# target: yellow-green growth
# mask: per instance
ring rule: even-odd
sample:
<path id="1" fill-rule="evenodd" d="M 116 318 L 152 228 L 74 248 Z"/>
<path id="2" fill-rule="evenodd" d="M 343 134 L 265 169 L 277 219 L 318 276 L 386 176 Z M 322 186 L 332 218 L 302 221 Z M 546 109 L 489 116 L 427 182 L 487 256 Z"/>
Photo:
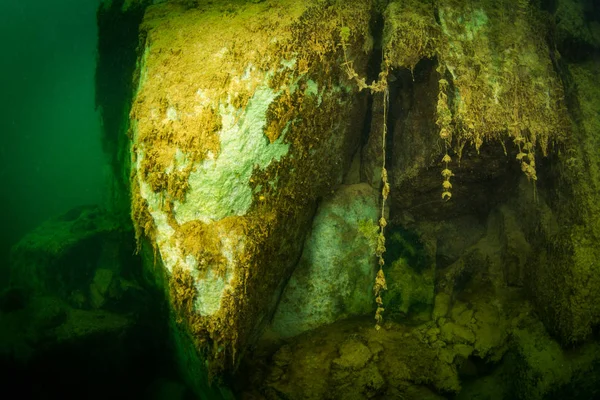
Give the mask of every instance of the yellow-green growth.
<path id="1" fill-rule="evenodd" d="M 451 143 L 459 159 L 466 144 L 473 145 L 477 151 L 485 141 L 510 139 L 516 143 L 518 150 L 516 157 L 525 175 L 532 181 L 537 180 L 534 154 L 537 147 L 545 155 L 550 141 L 564 139 L 567 122 L 561 83 L 555 72 L 550 55 L 552 51 L 544 40 L 546 28 L 541 17 L 536 14 L 526 1 L 519 1 L 515 7 L 508 3 L 500 4 L 485 1 L 479 2 L 475 5 L 448 0 L 443 0 L 438 5 L 441 33 L 436 51 L 440 66 L 438 70 L 442 79 L 452 81 L 452 102 L 449 108 L 438 105 L 438 125 L 442 130 L 449 121 L 453 129 L 447 140 Z M 444 91 L 448 96 L 447 85 L 440 85 L 440 92 Z M 447 120 L 448 109 L 451 113 L 451 121 Z M 514 43 L 520 43 L 518 49 Z"/>
<path id="2" fill-rule="evenodd" d="M 137 90 L 131 113 L 132 161 L 132 216 L 140 245 L 148 238 L 157 258 L 168 273 L 175 312 L 182 325 L 206 360 L 210 374 L 215 376 L 236 366 L 238 350 L 243 349 L 254 333 L 262 312 L 272 306 L 270 296 L 293 267 L 288 255 L 296 253 L 314 203 L 336 183 L 360 129 L 349 125 L 329 130 L 365 108 L 360 96 L 340 96 L 358 92 L 340 79 L 342 53 L 339 44 L 340 20 L 346 19 L 351 33 L 347 48 L 355 57 L 355 69 L 364 70 L 372 43 L 369 32 L 371 1 L 361 0 L 332 7 L 320 1 L 300 2 L 296 0 L 250 3 L 243 0 L 235 0 L 226 8 L 216 3 L 190 8 L 179 3 L 163 2 L 147 9 L 141 28 L 143 53 L 137 71 Z M 217 190 L 224 201 L 219 203 L 201 202 L 204 210 L 186 206 L 203 198 L 204 189 Z M 248 156 L 243 163 L 233 158 L 230 146 L 238 143 Z M 223 177 L 219 185 L 202 184 L 209 176 Z M 202 174 L 210 164 L 220 171 Z M 267 164 L 250 162 L 268 155 Z M 286 150 L 275 157 L 267 151 L 275 149 Z"/>
<path id="3" fill-rule="evenodd" d="M 442 185 L 442 199 L 449 200 L 452 195 L 451 193 L 452 185 L 449 179 L 454 175 L 447 165 L 452 161 L 448 153 L 452 139 L 452 127 L 451 129 L 452 116 L 448 104 L 448 95 L 447 97 L 448 81 L 442 77 L 438 82 L 439 89 L 437 106 L 436 111 L 437 116 L 436 123 L 439 129 L 439 136 L 444 144 L 445 154 L 442 160 L 444 167 L 442 171 L 442 175 L 444 179 Z M 440 76 L 444 76 L 445 68 L 440 64 L 437 70 Z"/>
<path id="4" fill-rule="evenodd" d="M 368 89 L 374 93 L 379 92 L 383 92 L 384 96 L 384 102 L 382 142 L 382 167 L 381 171 L 382 183 L 382 191 L 381 214 L 379 222 L 379 234 L 377 239 L 376 254 L 378 261 L 379 267 L 373 289 L 377 307 L 375 315 L 376 324 L 375 328 L 379 330 L 383 321 L 383 315 L 384 309 L 381 295 L 384 290 L 388 290 L 383 269 L 385 262 L 383 256 L 385 252 L 385 228 L 387 224 L 385 217 L 385 207 L 388 196 L 390 192 L 390 187 L 385 162 L 386 157 L 385 153 L 386 149 L 387 125 L 387 113 L 389 102 L 389 97 L 387 77 L 389 73 L 389 63 L 386 59 L 382 63 L 384 67 L 380 73 L 378 81 L 374 81 L 370 85 L 366 84 L 365 78 L 358 76 L 347 56 L 347 41 L 350 37 L 350 29 L 344 25 L 340 30 L 340 37 L 344 55 L 344 65 L 349 79 L 355 81 L 358 86 L 359 90 Z"/>
<path id="5" fill-rule="evenodd" d="M 504 142 L 511 141 L 515 143 L 516 157 L 524 174 L 534 183 L 537 179 L 535 153 L 540 151 L 545 156 L 550 142 L 562 142 L 568 133 L 569 120 L 566 110 L 562 85 L 552 63 L 554 50 L 549 48 L 545 38 L 548 29 L 543 15 L 525 0 L 514 3 L 485 0 L 474 2 L 463 2 L 455 0 L 441 0 L 434 2 L 422 2 L 417 0 L 391 1 L 384 14 L 385 24 L 383 47 L 386 59 L 392 68 L 405 68 L 411 71 L 421 59 L 432 59 L 438 62 L 439 83 L 436 122 L 439 132 L 439 141 L 431 146 L 441 147 L 444 157 L 443 166 L 442 197 L 447 200 L 452 196 L 450 179 L 453 175 L 449 157 L 460 162 L 464 147 L 471 144 L 477 151 L 484 142 L 498 142 L 507 149 Z"/>

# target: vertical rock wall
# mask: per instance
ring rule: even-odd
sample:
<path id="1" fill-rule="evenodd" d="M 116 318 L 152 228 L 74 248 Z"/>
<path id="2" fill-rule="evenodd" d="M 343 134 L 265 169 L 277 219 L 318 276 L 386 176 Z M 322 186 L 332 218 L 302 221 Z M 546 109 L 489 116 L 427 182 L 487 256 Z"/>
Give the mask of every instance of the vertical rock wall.
<path id="1" fill-rule="evenodd" d="M 547 328 L 563 342 L 574 342 L 586 339 L 600 320 L 597 250 L 599 210 L 595 198 L 598 192 L 596 116 L 593 112 L 596 102 L 593 63 L 578 64 L 569 42 L 587 50 L 576 54 L 592 54 L 596 41 L 597 21 L 584 21 L 582 5 L 565 0 L 556 8 L 558 25 L 551 23 L 553 16 L 528 2 L 521 1 L 513 4 L 482 1 L 466 3 L 449 0 L 430 5 L 413 2 L 391 2 L 385 13 L 387 54 L 396 71 L 398 96 L 391 98 L 394 154 L 398 156 L 392 163 L 392 219 L 397 223 L 418 227 L 425 221 L 438 221 L 463 215 L 485 218 L 497 206 L 517 199 L 517 178 L 522 173 L 531 183 L 532 198 L 517 205 L 520 216 L 517 226 L 524 232 L 523 242 L 532 251 L 518 256 L 522 271 L 510 270 L 505 281 L 526 286 Z M 570 60 L 561 59 L 559 48 Z"/>

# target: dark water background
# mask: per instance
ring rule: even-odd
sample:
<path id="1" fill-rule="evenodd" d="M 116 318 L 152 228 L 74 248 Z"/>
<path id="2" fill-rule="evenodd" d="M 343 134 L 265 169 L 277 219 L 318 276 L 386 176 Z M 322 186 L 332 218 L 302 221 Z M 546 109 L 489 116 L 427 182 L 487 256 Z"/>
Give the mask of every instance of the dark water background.
<path id="1" fill-rule="evenodd" d="M 94 80 L 97 38 L 96 11 L 100 0 L 2 0 L 0 4 L 0 130 L 0 185 L 0 287 L 7 283 L 8 275 L 7 266 L 9 249 L 24 234 L 48 218 L 81 204 L 98 203 L 101 199 L 106 164 L 100 141 L 100 119 L 94 107 Z"/>

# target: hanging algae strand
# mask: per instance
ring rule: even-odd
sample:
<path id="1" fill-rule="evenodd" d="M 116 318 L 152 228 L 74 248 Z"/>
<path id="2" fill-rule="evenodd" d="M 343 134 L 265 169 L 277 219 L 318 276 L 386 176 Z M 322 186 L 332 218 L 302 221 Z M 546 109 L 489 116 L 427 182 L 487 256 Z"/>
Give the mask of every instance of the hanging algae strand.
<path id="1" fill-rule="evenodd" d="M 444 179 L 442 185 L 442 199 L 449 200 L 452 196 L 451 190 L 452 186 L 450 179 L 454 174 L 453 174 L 448 165 L 451 161 L 448 151 L 452 139 L 451 128 L 452 115 L 448 106 L 448 100 L 446 92 L 447 91 L 448 83 L 446 79 L 442 78 L 438 81 L 439 90 L 436 111 L 436 116 L 437 114 L 436 124 L 440 130 L 439 134 L 440 138 L 444 142 L 445 154 L 442 160 L 444 164 L 444 168 L 441 173 Z M 436 70 L 442 77 L 445 72 L 445 68 L 441 63 Z"/>
<path id="2" fill-rule="evenodd" d="M 344 65 L 349 79 L 355 81 L 360 91 L 363 89 L 368 89 L 373 93 L 377 93 L 382 92 L 384 97 L 383 127 L 382 134 L 382 191 L 381 214 L 379 221 L 379 232 L 376 249 L 375 253 L 378 259 L 379 268 L 376 277 L 373 289 L 377 307 L 375 315 L 375 329 L 379 330 L 383 321 L 383 315 L 384 309 L 381 295 L 384 290 L 387 290 L 387 286 L 383 267 L 385 263 L 383 256 L 385 252 L 385 227 L 387 224 L 385 217 L 385 206 L 390 190 L 387 171 L 385 166 L 386 154 L 387 118 L 387 112 L 389 101 L 389 97 L 387 77 L 389 70 L 389 62 L 385 59 L 382 64 L 386 67 L 380 72 L 378 81 L 372 83 L 367 86 L 365 78 L 360 77 L 353 67 L 352 62 L 347 59 L 347 45 L 350 35 L 350 28 L 343 25 L 340 31 L 341 45 L 343 49 L 344 59 Z"/>
<path id="3" fill-rule="evenodd" d="M 385 219 L 385 204 L 390 191 L 387 172 L 385 165 L 385 140 L 387 131 L 386 124 L 387 107 L 389 94 L 387 88 L 384 91 L 384 119 L 382 137 L 383 144 L 382 149 L 383 158 L 382 165 L 382 182 L 383 184 L 382 193 L 381 216 L 379 222 L 380 230 L 377 243 L 376 254 L 378 258 L 379 269 L 377 273 L 373 290 L 374 290 L 375 298 L 377 305 L 375 316 L 376 323 L 375 328 L 379 331 L 383 318 L 382 314 L 384 311 L 383 304 L 381 296 L 381 292 L 387 289 L 386 279 L 383 270 L 384 260 L 383 255 L 385 251 L 385 239 L 384 230 L 387 223 Z"/>

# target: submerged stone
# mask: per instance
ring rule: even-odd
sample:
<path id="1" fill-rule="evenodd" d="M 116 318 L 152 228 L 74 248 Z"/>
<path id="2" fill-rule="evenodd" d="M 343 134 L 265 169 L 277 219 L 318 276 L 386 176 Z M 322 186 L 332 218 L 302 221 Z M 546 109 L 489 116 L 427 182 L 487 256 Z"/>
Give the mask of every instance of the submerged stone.
<path id="1" fill-rule="evenodd" d="M 218 2 L 204 4 L 168 2 L 148 6 L 141 28 L 142 43 L 138 61 L 137 88 L 131 114 L 133 219 L 140 244 L 149 243 L 155 251 L 143 253 L 148 271 L 168 293 L 173 310 L 173 334 L 180 350 L 194 351 L 203 356 L 177 356 L 183 365 L 185 358 L 194 364 L 195 376 L 183 367 L 199 395 L 207 397 L 205 357 L 211 374 L 234 370 L 240 355 L 272 313 L 280 291 L 295 266 L 318 199 L 340 183 L 358 143 L 362 118 L 365 114 L 365 98 L 342 70 L 344 57 L 340 44 L 340 28 L 344 25 L 350 29 L 347 48 L 356 70 L 363 73 L 372 42 L 369 31 L 371 1 L 365 0 L 331 6 L 323 2 L 286 0 L 278 2 L 232 2 L 227 8 Z"/>
<path id="2" fill-rule="evenodd" d="M 376 266 L 375 250 L 377 233 L 378 207 L 378 193 L 367 184 L 341 186 L 332 197 L 321 203 L 313 221 L 312 229 L 305 242 L 301 258 L 282 295 L 271 326 L 272 330 L 283 337 L 293 336 L 317 327 L 334 322 L 339 319 L 366 314 L 373 311 L 374 302 L 371 288 L 375 278 Z"/>
<path id="3" fill-rule="evenodd" d="M 119 256 L 129 250 L 123 244 L 130 237 L 114 217 L 98 207 L 92 206 L 86 206 L 73 209 L 57 217 L 48 220 L 23 237 L 11 250 L 11 285 L 20 288 L 30 294 L 51 294 L 67 300 L 75 290 L 81 290 L 87 293 L 99 263 L 96 258 L 101 259 L 109 252 L 117 259 L 105 259 L 107 268 L 117 270 L 122 266 L 118 262 Z"/>

